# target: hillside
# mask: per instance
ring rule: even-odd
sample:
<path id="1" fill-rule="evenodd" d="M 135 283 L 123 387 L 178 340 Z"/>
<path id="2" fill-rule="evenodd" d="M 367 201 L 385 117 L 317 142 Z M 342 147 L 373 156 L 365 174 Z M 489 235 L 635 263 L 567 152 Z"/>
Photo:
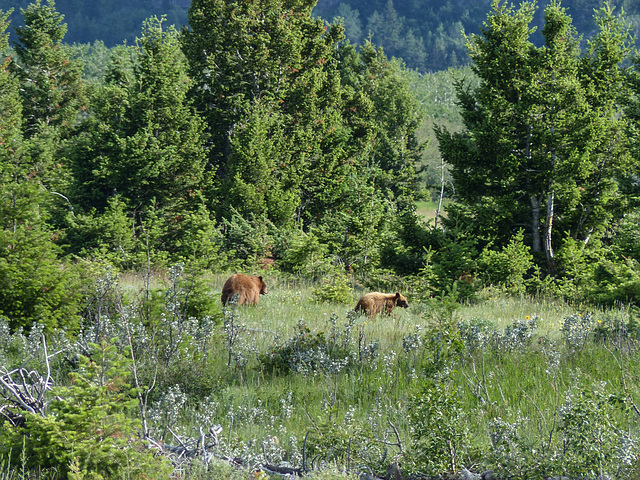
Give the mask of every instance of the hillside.
<path id="1" fill-rule="evenodd" d="M 491 6 L 491 0 L 450 0 L 446 1 L 426 0 L 401 1 L 385 0 L 320 0 L 314 12 L 324 18 L 343 17 L 348 38 L 357 44 L 372 34 L 373 42 L 383 46 L 387 55 L 403 58 L 409 67 L 424 71 L 435 71 L 468 63 L 462 32 L 469 34 L 478 32 Z M 603 4 L 603 0 L 566 0 L 561 3 L 567 10 L 578 32 L 588 38 L 596 29 L 592 13 Z M 612 0 L 611 4 L 618 10 L 623 8 L 637 32 L 639 21 L 640 2 L 636 0 Z M 533 26 L 538 29 L 532 41 L 540 43 L 544 8 L 550 0 L 541 0 Z M 521 1 L 513 1 L 517 6 Z"/>
<path id="2" fill-rule="evenodd" d="M 388 56 L 401 57 L 409 67 L 423 71 L 438 71 L 454 66 L 459 66 L 468 64 L 462 32 L 471 33 L 477 32 L 490 8 L 491 0 L 416 0 L 406 1 L 380 0 L 319 0 L 313 13 L 331 22 L 337 17 L 343 18 L 347 36 L 352 43 L 360 44 L 371 35 L 374 43 L 383 47 Z M 168 22 L 179 27 L 186 24 L 190 0 L 142 0 L 134 3 L 121 0 L 100 0 L 93 2 L 84 2 L 80 0 L 60 0 L 56 2 L 56 9 L 63 14 L 68 25 L 68 31 L 65 39 L 69 43 L 92 43 L 96 40 L 101 40 L 109 47 L 126 42 L 131 45 L 139 34 L 143 20 L 149 17 L 166 15 Z M 576 30 L 587 37 L 596 29 L 591 15 L 602 4 L 602 0 L 565 0 L 563 4 L 572 18 Z M 640 0 L 612 0 L 611 4 L 624 10 L 635 27 L 637 37 L 639 21 Z M 16 9 L 12 18 L 13 26 L 21 22 L 20 9 L 29 4 L 29 0 L 0 0 L 0 10 Z M 535 26 L 542 25 L 542 11 L 550 0 L 540 0 Z"/>

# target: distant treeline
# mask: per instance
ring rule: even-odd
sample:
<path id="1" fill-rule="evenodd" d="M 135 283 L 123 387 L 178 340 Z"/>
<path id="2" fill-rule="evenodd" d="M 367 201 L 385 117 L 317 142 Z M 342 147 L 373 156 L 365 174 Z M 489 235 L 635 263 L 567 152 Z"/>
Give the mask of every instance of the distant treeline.
<path id="1" fill-rule="evenodd" d="M 469 63 L 463 34 L 478 33 L 491 7 L 491 0 L 419 0 L 405 1 L 381 0 L 319 0 L 312 13 L 330 22 L 342 17 L 348 38 L 352 43 L 361 44 L 370 37 L 373 43 L 382 47 L 389 57 L 403 58 L 409 68 L 425 71 L 437 71 Z M 98 0 L 90 2 L 79 0 L 59 0 L 54 3 L 57 10 L 64 15 L 69 28 L 65 40 L 69 43 L 92 43 L 98 39 L 110 48 L 123 43 L 132 44 L 138 35 L 143 21 L 153 16 L 167 16 L 166 24 L 175 25 L 178 29 L 188 24 L 187 15 L 191 0 L 142 0 L 134 2 L 119 0 Z M 597 30 L 592 13 L 603 5 L 603 0 L 566 0 L 561 2 L 573 20 L 573 26 L 587 38 Z M 640 19 L 640 2 L 636 0 L 611 0 L 611 4 L 619 11 L 623 8 L 637 36 Z M 7 11 L 13 7 L 12 25 L 19 25 L 22 20 L 19 10 L 30 4 L 29 0 L 0 0 L 0 10 Z M 531 39 L 541 45 L 544 7 L 549 4 L 549 0 L 540 0 L 532 26 L 537 29 Z"/>

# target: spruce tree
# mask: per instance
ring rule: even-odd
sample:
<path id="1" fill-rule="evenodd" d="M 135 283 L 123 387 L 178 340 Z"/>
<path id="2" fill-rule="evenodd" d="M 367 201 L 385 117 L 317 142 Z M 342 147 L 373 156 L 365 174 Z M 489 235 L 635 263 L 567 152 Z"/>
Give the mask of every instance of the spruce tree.
<path id="1" fill-rule="evenodd" d="M 81 129 L 84 133 L 75 139 L 69 149 L 75 177 L 74 196 L 80 203 L 84 214 L 92 215 L 92 208 L 98 215 L 124 202 L 134 238 L 139 240 L 153 223 L 159 232 L 153 236 L 152 248 L 175 253 L 175 247 L 186 234 L 184 222 L 188 212 L 201 212 L 203 193 L 207 185 L 205 170 L 206 154 L 206 138 L 204 122 L 195 111 L 187 97 L 189 82 L 186 72 L 185 59 L 178 44 L 178 32 L 172 27 L 164 28 L 163 19 L 153 18 L 145 21 L 141 36 L 133 49 L 122 48 L 122 55 L 116 56 L 106 76 L 104 87 L 96 94 L 92 107 L 93 115 L 82 124 Z M 75 224 L 76 229 L 84 230 L 93 222 L 87 219 Z M 99 243 L 99 239 L 95 238 L 88 241 Z M 76 237 L 77 244 L 83 243 Z"/>
<path id="2" fill-rule="evenodd" d="M 40 0 L 36 0 L 25 9 L 21 9 L 25 26 L 16 27 L 17 40 L 14 45 L 18 60 L 12 67 L 21 84 L 21 98 L 23 105 L 24 122 L 23 127 L 26 137 L 33 137 L 45 127 L 61 127 L 63 135 L 76 123 L 78 113 L 84 104 L 84 87 L 81 79 L 82 65 L 77 61 L 71 59 L 71 48 L 63 43 L 68 26 L 63 22 L 64 16 L 56 12 L 54 0 L 49 0 L 45 6 Z"/>
<path id="3" fill-rule="evenodd" d="M 6 317 L 11 328 L 30 328 L 34 322 L 43 323 L 48 329 L 61 328 L 75 329 L 78 325 L 77 279 L 72 268 L 64 265 L 59 260 L 60 248 L 53 242 L 57 234 L 47 224 L 49 216 L 43 204 L 50 198 L 42 187 L 22 134 L 22 105 L 20 99 L 20 84 L 11 67 L 12 58 L 6 57 L 0 66 L 0 109 L 3 113 L 0 119 L 0 316 Z M 5 50 L 8 44 L 7 23 L 8 14 L 0 12 L 0 50 Z"/>
<path id="4" fill-rule="evenodd" d="M 215 183 L 209 197 L 219 217 L 229 217 L 232 205 L 242 216 L 264 215 L 279 226 L 291 224 L 296 209 L 300 217 L 300 191 L 304 176 L 311 163 L 323 156 L 323 142 L 327 133 L 335 126 L 334 103 L 340 103 L 339 82 L 332 59 L 332 53 L 342 36 L 342 29 L 335 25 L 325 29 L 322 20 L 310 17 L 314 2 L 307 0 L 257 0 L 230 3 L 219 0 L 195 0 L 189 10 L 189 28 L 183 31 L 183 49 L 189 61 L 189 74 L 193 81 L 192 94 L 197 106 L 206 118 L 212 143 L 209 167 L 215 175 Z"/>
<path id="5" fill-rule="evenodd" d="M 436 129 L 442 155 L 451 166 L 458 199 L 462 208 L 451 210 L 450 222 L 464 219 L 464 209 L 469 215 L 465 221 L 480 238 L 504 244 L 523 225 L 533 250 L 544 256 L 550 273 L 555 269 L 555 252 L 568 236 L 587 244 L 594 234 L 600 235 L 622 210 L 614 208 L 621 200 L 617 190 L 617 178 L 632 167 L 623 133 L 626 120 L 620 113 L 619 95 L 624 91 L 623 62 L 627 53 L 628 35 L 621 18 L 614 16 L 608 3 L 598 14 L 599 34 L 590 42 L 586 55 L 581 55 L 577 34 L 560 2 L 552 1 L 545 10 L 544 47 L 535 47 L 529 39 L 533 31 L 530 26 L 536 6 L 536 2 L 523 2 L 519 9 L 494 0 L 492 10 L 480 34 L 469 37 L 468 44 L 474 70 L 480 80 L 478 88 L 471 88 L 461 83 L 456 86 L 466 131 L 454 134 L 443 128 Z"/>

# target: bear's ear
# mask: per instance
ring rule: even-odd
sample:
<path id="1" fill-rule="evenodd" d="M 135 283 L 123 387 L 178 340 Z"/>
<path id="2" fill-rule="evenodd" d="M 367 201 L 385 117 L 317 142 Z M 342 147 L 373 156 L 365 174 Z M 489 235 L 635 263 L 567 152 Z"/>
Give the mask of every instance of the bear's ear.
<path id="1" fill-rule="evenodd" d="M 264 281 L 263 280 L 262 276 L 260 276 L 258 277 L 260 281 Z"/>
<path id="2" fill-rule="evenodd" d="M 398 292 L 396 292 L 395 297 L 396 299 L 400 298 L 400 293 Z"/>

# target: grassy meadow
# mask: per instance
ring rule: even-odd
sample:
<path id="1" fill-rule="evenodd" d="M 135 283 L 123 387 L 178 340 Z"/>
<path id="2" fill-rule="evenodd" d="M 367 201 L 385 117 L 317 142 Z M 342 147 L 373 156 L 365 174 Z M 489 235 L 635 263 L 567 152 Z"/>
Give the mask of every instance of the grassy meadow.
<path id="1" fill-rule="evenodd" d="M 480 303 L 458 304 L 443 309 L 441 300 L 413 301 L 408 291 L 409 309 L 395 309 L 392 317 L 368 318 L 351 314 L 357 298 L 368 291 L 354 283 L 349 303 L 317 302 L 313 293 L 319 286 L 308 281 L 267 276 L 270 292 L 254 307 L 240 307 L 231 311 L 239 333 L 235 344 L 231 347 L 220 330 L 210 374 L 221 379 L 209 400 L 215 403 L 214 423 L 220 424 L 228 448 L 271 452 L 270 463 L 284 462 L 301 465 L 303 454 L 317 462 L 369 469 L 381 475 L 392 461 L 413 472 L 442 473 L 453 463 L 477 471 L 492 468 L 527 468 L 511 445 L 497 458 L 498 442 L 519 442 L 534 464 L 548 462 L 547 473 L 565 473 L 551 457 L 561 455 L 552 443 L 566 443 L 562 412 L 577 394 L 585 402 L 608 402 L 608 395 L 628 396 L 629 402 L 639 398 L 636 332 L 619 328 L 634 327 L 637 314 L 622 307 L 607 311 L 528 297 L 512 298 L 500 292 L 484 291 Z M 432 361 L 428 338 L 453 326 L 466 346 L 451 359 L 448 386 L 458 402 L 459 412 L 441 411 L 432 415 L 455 416 L 454 428 L 464 432 L 465 440 L 457 452 L 445 451 L 441 467 L 414 464 L 421 456 L 415 436 L 416 424 L 410 413 L 425 384 L 424 367 Z M 638 437 L 638 419 L 627 402 L 599 424 L 572 426 L 584 430 L 585 437 L 602 435 L 603 425 L 616 425 L 616 436 L 627 430 L 629 439 Z M 290 348 L 308 360 L 296 364 L 297 371 L 277 372 L 259 357 Z M 292 339 L 323 337 L 327 351 L 334 347 L 353 360 L 348 365 L 335 358 L 324 363 L 308 351 L 321 347 Z M 235 349 L 243 365 L 229 362 L 229 351 Z M 225 276 L 216 276 L 210 284 L 221 288 Z M 601 464 L 612 461 L 603 444 Z M 508 431 L 512 437 L 498 440 L 496 435 Z M 600 325 L 603 340 L 596 340 L 595 333 Z M 187 413 L 182 421 L 194 422 Z M 576 453 L 587 465 L 591 461 Z"/>
<path id="2" fill-rule="evenodd" d="M 623 306 L 610 310 L 571 305 L 559 301 L 510 296 L 498 290 L 483 290 L 474 304 L 459 303 L 451 296 L 421 300 L 405 290 L 410 307 L 394 310 L 393 315 L 370 318 L 353 314 L 354 303 L 369 290 L 350 279 L 348 294 L 332 300 L 317 301 L 326 284 L 267 272 L 264 276 L 270 290 L 257 305 L 221 309 L 218 296 L 227 275 L 215 274 L 205 280 L 205 294 L 215 305 L 214 321 L 180 318 L 171 307 L 179 304 L 168 275 L 154 277 L 148 288 L 142 276 L 122 275 L 114 286 L 122 293 L 116 309 L 104 305 L 101 331 L 119 345 L 134 345 L 136 374 L 148 393 L 145 413 L 150 435 L 158 444 L 193 447 L 206 443 L 213 457 L 194 456 L 187 466 L 182 462 L 173 478 L 197 479 L 240 478 L 280 479 L 265 466 L 286 466 L 307 471 L 317 479 L 337 479 L 365 473 L 381 479 L 394 462 L 404 474 L 425 479 L 466 468 L 478 473 L 493 469 L 500 478 L 543 478 L 557 474 L 574 478 L 594 474 L 622 479 L 638 473 L 640 377 L 638 312 Z M 146 317 L 134 306 L 151 291 L 161 292 Z M 134 338 L 123 338 L 123 332 L 135 332 Z"/>

